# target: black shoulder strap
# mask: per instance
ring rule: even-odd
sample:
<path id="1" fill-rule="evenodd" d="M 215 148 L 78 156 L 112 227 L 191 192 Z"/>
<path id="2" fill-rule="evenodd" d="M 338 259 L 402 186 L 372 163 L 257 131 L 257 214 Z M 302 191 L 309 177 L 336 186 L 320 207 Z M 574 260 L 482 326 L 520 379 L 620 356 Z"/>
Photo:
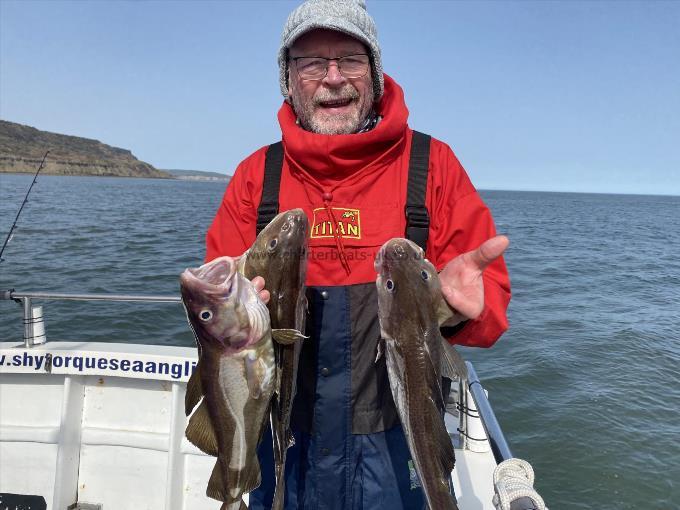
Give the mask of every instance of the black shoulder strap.
<path id="1" fill-rule="evenodd" d="M 282 142 L 278 142 L 269 146 L 266 154 L 262 195 L 259 207 L 257 213 L 256 234 L 258 234 L 271 222 L 278 213 L 279 207 L 279 191 L 284 155 Z"/>
<path id="2" fill-rule="evenodd" d="M 413 130 L 408 177 L 406 206 L 405 210 L 406 220 L 406 238 L 416 243 L 425 251 L 428 237 L 430 218 L 425 204 L 426 196 L 430 146 L 431 136 Z"/>

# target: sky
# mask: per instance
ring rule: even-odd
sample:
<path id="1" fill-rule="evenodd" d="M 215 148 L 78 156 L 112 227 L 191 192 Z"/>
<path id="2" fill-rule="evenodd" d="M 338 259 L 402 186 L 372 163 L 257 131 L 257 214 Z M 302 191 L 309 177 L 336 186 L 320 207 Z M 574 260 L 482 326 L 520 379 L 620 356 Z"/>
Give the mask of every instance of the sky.
<path id="1" fill-rule="evenodd" d="M 411 126 L 450 144 L 478 189 L 532 190 L 680 195 L 680 1 L 407 1 L 367 0 L 368 10 L 377 23 L 385 70 L 404 88 Z M 281 105 L 276 57 L 284 20 L 298 1 L 62 1 L 0 0 L 0 118 L 49 131 L 97 139 L 107 144 L 131 150 L 136 157 L 162 169 L 191 169 L 232 173 L 241 160 L 255 150 L 281 138 L 275 114 Z"/>

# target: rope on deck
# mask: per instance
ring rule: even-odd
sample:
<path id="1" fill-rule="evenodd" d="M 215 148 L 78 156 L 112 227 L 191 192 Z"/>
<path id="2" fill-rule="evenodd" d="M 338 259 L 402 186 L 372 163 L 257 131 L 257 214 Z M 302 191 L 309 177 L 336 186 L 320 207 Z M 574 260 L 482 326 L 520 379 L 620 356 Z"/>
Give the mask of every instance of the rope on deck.
<path id="1" fill-rule="evenodd" d="M 495 492 L 493 503 L 497 510 L 548 510 L 543 500 L 533 487 L 534 479 L 534 472 L 532 466 L 526 461 L 516 458 L 511 458 L 504 461 L 496 467 L 493 475 Z"/>

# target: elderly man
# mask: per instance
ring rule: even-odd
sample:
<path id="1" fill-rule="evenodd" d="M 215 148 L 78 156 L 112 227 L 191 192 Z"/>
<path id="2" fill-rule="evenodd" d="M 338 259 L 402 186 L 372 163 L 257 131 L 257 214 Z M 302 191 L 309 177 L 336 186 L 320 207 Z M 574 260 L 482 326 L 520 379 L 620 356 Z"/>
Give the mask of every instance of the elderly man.
<path id="1" fill-rule="evenodd" d="M 443 331 L 451 343 L 488 347 L 507 329 L 506 310 L 510 297 L 509 278 L 501 256 L 509 240 L 496 235 L 492 217 L 448 145 L 410 129 L 402 90 L 383 70 L 374 22 L 367 12 L 363 0 L 308 0 L 290 14 L 283 31 L 279 58 L 281 90 L 285 98 L 278 115 L 283 142 L 259 149 L 238 166 L 207 235 L 207 261 L 221 255 L 240 256 L 256 238 L 257 228 L 267 223 L 277 210 L 303 208 L 311 222 L 309 264 L 307 279 L 309 307 L 308 330 L 300 362 L 298 390 L 291 423 L 296 443 L 289 451 L 286 468 L 286 509 L 422 509 L 423 498 L 389 388 L 384 358 L 374 363 L 379 334 L 374 259 L 379 246 L 392 237 L 408 237 L 426 248 L 426 255 L 439 271 L 443 294 L 456 315 Z M 274 489 L 271 443 L 267 437 L 261 443 L 262 486 L 251 494 L 251 509 L 270 508 Z M 266 283 L 257 277 L 256 285 L 266 290 Z"/>

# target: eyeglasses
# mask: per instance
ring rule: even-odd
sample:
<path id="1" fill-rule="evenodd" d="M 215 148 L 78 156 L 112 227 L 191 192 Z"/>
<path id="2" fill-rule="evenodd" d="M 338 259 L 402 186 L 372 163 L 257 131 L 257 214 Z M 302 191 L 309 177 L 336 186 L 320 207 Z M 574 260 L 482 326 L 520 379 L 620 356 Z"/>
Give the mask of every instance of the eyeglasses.
<path id="1" fill-rule="evenodd" d="M 291 60 L 295 62 L 296 68 L 300 77 L 305 80 L 321 80 L 326 77 L 328 71 L 329 61 L 337 61 L 338 70 L 342 76 L 348 79 L 359 78 L 365 76 L 368 71 L 370 60 L 368 54 L 354 54 L 336 58 L 312 57 L 292 57 Z"/>

